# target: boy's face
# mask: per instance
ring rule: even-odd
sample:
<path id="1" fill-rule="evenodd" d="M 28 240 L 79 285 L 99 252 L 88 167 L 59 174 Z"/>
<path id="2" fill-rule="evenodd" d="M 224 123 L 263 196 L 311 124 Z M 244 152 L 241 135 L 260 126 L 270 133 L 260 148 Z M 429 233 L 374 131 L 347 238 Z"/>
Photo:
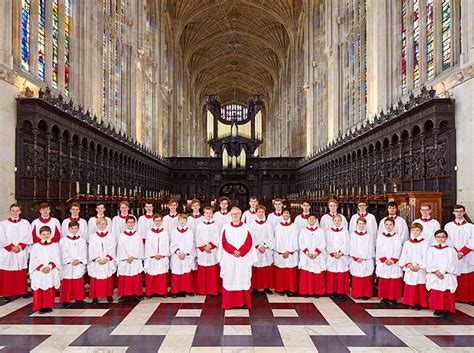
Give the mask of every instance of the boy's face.
<path id="1" fill-rule="evenodd" d="M 418 228 L 412 228 L 411 230 L 411 234 L 414 238 L 418 238 L 421 234 L 422 233 L 420 229 Z"/>
<path id="2" fill-rule="evenodd" d="M 361 213 L 365 213 L 367 209 L 367 207 L 368 207 L 366 203 L 362 203 L 362 202 L 358 204 L 358 208 L 360 212 Z"/>
<path id="3" fill-rule="evenodd" d="M 222 200 L 220 203 L 220 208 L 223 210 L 227 210 L 228 206 L 228 201 L 226 200 Z"/>
<path id="4" fill-rule="evenodd" d="M 461 219 L 464 217 L 465 213 L 464 209 L 460 208 L 458 209 L 454 209 L 453 214 L 454 214 L 456 218 Z"/>
<path id="5" fill-rule="evenodd" d="M 168 207 L 171 213 L 175 213 L 177 208 L 177 203 L 173 202 L 171 203 L 170 204 L 169 202 Z"/>
<path id="6" fill-rule="evenodd" d="M 99 214 L 104 214 L 105 210 L 106 209 L 104 205 L 98 205 L 96 208 L 96 212 Z"/>
<path id="7" fill-rule="evenodd" d="M 106 229 L 107 225 L 107 223 L 101 223 L 97 224 L 97 227 L 99 231 L 104 231 Z"/>
<path id="8" fill-rule="evenodd" d="M 161 227 L 163 222 L 162 218 L 155 218 L 153 222 L 154 224 L 157 228 Z"/>
<path id="9" fill-rule="evenodd" d="M 127 229 L 131 230 L 134 229 L 135 225 L 135 221 L 130 219 L 131 220 L 127 220 L 126 223 Z"/>
<path id="10" fill-rule="evenodd" d="M 71 226 L 73 227 L 69 227 L 69 233 L 73 235 L 76 235 L 78 233 L 79 229 L 79 227 L 77 226 Z"/>
<path id="11" fill-rule="evenodd" d="M 289 211 L 284 211 L 282 214 L 283 219 L 284 221 L 288 221 L 290 219 L 290 215 Z"/>
<path id="12" fill-rule="evenodd" d="M 70 208 L 70 212 L 72 217 L 75 218 L 77 218 L 78 217 L 80 212 L 80 208 L 76 206 L 74 206 Z"/>
<path id="13" fill-rule="evenodd" d="M 256 211 L 257 218 L 261 220 L 265 219 L 265 211 L 262 209 L 260 209 Z"/>
<path id="14" fill-rule="evenodd" d="M 198 214 L 199 213 L 200 205 L 199 203 L 193 203 L 191 206 L 192 209 L 194 214 Z"/>
<path id="15" fill-rule="evenodd" d="M 315 225 L 317 220 L 315 216 L 312 216 L 307 219 L 309 225 L 312 227 Z"/>
<path id="16" fill-rule="evenodd" d="M 13 219 L 15 219 L 19 218 L 22 212 L 20 208 L 21 207 L 12 207 L 10 210 L 10 214 Z"/>
<path id="17" fill-rule="evenodd" d="M 120 206 L 120 212 L 123 214 L 128 214 L 129 210 L 129 207 L 127 205 L 123 204 L 121 205 Z"/>
<path id="18" fill-rule="evenodd" d="M 304 213 L 309 213 L 311 206 L 309 203 L 305 202 L 302 205 L 303 214 Z"/>
<path id="19" fill-rule="evenodd" d="M 431 214 L 431 208 L 426 206 L 422 206 L 420 209 L 421 214 L 423 218 L 430 218 Z"/>
<path id="20" fill-rule="evenodd" d="M 394 224 L 391 222 L 385 222 L 384 225 L 386 231 L 390 233 L 391 232 L 392 232 L 394 228 Z"/>
<path id="21" fill-rule="evenodd" d="M 333 222 L 335 226 L 336 227 L 340 227 L 342 223 L 342 219 L 339 217 L 335 217 L 333 220 Z"/>
<path id="22" fill-rule="evenodd" d="M 49 240 L 51 236 L 51 232 L 47 231 L 44 231 L 40 233 L 40 236 L 42 240 Z"/>
<path id="23" fill-rule="evenodd" d="M 178 220 L 179 225 L 182 227 L 186 226 L 187 222 L 187 219 L 185 218 L 180 217 Z"/>
<path id="24" fill-rule="evenodd" d="M 249 202 L 249 206 L 250 204 L 251 209 L 255 209 L 256 208 L 258 204 L 258 200 L 254 199 L 250 199 Z"/>
<path id="25" fill-rule="evenodd" d="M 50 214 L 51 210 L 50 207 L 45 207 L 41 209 L 40 210 L 40 215 L 44 218 L 48 218 Z"/>
<path id="26" fill-rule="evenodd" d="M 337 213 L 337 207 L 338 207 L 337 203 L 333 202 L 330 202 L 328 205 L 328 206 L 330 213 Z"/>
<path id="27" fill-rule="evenodd" d="M 205 210 L 204 215 L 207 220 L 211 220 L 213 216 L 213 214 L 212 210 Z"/>
<path id="28" fill-rule="evenodd" d="M 363 231 L 365 228 L 366 227 L 366 223 L 362 221 L 357 221 L 357 228 L 359 231 Z"/>
<path id="29" fill-rule="evenodd" d="M 436 241 L 440 244 L 442 244 L 446 243 L 447 239 L 447 238 L 446 234 L 442 233 L 435 235 L 435 237 Z"/>
<path id="30" fill-rule="evenodd" d="M 283 204 L 282 206 L 282 202 L 278 201 L 275 201 L 274 204 L 275 210 L 279 212 L 281 212 L 282 208 Z"/>
<path id="31" fill-rule="evenodd" d="M 388 206 L 387 211 L 388 209 L 388 214 L 391 215 L 396 215 L 397 211 L 397 207 L 395 206 Z"/>
<path id="32" fill-rule="evenodd" d="M 144 208 L 147 214 L 152 214 L 154 209 L 154 206 L 151 204 L 145 204 L 145 207 Z"/>

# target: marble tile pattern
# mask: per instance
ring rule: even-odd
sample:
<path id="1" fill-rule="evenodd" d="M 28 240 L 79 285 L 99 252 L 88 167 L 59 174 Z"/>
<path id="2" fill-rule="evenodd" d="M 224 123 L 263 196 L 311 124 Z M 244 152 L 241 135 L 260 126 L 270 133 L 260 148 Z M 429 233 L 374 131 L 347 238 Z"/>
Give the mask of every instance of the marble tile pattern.
<path id="1" fill-rule="evenodd" d="M 264 294 L 254 297 L 252 309 L 222 310 L 220 297 L 204 296 L 146 299 L 139 303 L 107 303 L 75 305 L 63 310 L 58 303 L 52 313 L 41 315 L 32 311 L 31 298 L 21 298 L 0 306 L 0 352 L 43 352 L 48 353 L 63 352 L 74 353 L 151 352 L 193 353 L 234 352 L 242 353 L 249 352 L 259 353 L 354 352 L 368 353 L 375 352 L 397 353 L 412 352 L 474 352 L 474 307 L 466 304 L 457 304 L 457 312 L 446 318 L 437 318 L 430 310 L 414 311 L 399 303 L 393 308 L 384 307 L 374 298 L 365 302 L 348 298 L 343 301 L 334 301 L 328 297 L 316 298 L 290 297 Z"/>

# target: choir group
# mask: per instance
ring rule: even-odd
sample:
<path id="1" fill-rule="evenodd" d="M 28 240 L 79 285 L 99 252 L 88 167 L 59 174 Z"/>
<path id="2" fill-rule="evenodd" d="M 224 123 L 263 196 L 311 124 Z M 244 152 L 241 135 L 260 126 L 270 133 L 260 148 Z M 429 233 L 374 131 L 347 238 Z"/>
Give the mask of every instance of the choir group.
<path id="1" fill-rule="evenodd" d="M 144 296 L 222 295 L 222 308 L 252 307 L 251 297 L 262 291 L 271 295 L 273 289 L 279 294 L 313 296 L 329 295 L 335 300 L 345 300 L 347 294 L 364 301 L 377 294 L 384 305 L 393 306 L 400 300 L 415 310 L 431 308 L 436 316 L 444 317 L 455 310 L 455 301 L 474 304 L 474 242 L 474 226 L 466 220 L 465 209 L 461 204 L 454 207 L 454 220 L 441 229 L 439 222 L 431 217 L 431 205 L 421 204 L 421 216 L 410 225 L 398 214 L 397 203 L 388 202 L 387 216 L 378 223 L 373 215 L 367 212 L 368 204 L 364 201 L 358 202 L 358 212 L 348 221 L 338 210 L 338 202 L 332 198 L 328 203 L 329 212 L 318 221 L 308 202 L 302 202 L 302 213 L 292 221 L 289 210 L 285 209 L 281 199 L 274 199 L 274 211 L 266 217 L 266 208 L 254 196 L 249 199 L 250 209 L 242 213 L 236 206 L 229 211 L 229 199 L 223 196 L 219 200 L 220 210 L 214 213 L 211 207 L 201 208 L 200 200 L 192 200 L 192 214 L 179 214 L 177 200 L 168 201 L 169 214 L 162 216 L 153 212 L 153 204 L 145 204 L 145 214 L 138 219 L 129 213 L 128 201 L 121 201 L 119 214 L 112 219 L 105 216 L 105 204 L 99 203 L 96 207 L 97 215 L 86 221 L 80 217 L 80 204 L 70 204 L 70 216 L 61 223 L 50 215 L 50 204 L 44 203 L 39 206 L 40 216 L 31 223 L 21 217 L 21 205 L 11 204 L 9 218 L 0 223 L 0 294 L 7 303 L 14 297 L 26 295 L 28 273 L 33 294 L 33 309 L 43 313 L 52 311 L 57 289 L 62 307 L 69 307 L 72 301 L 83 304 L 86 297 L 85 283 L 89 283 L 89 297 L 94 305 L 103 297 L 111 304 L 116 286 L 120 302 L 142 300 Z"/>

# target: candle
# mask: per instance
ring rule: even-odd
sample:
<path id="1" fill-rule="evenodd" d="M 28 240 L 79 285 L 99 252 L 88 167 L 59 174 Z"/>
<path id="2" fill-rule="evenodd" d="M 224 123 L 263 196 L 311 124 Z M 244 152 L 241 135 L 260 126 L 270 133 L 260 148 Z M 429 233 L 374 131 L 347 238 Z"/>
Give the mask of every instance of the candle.
<path id="1" fill-rule="evenodd" d="M 100 194 L 100 184 L 97 184 L 97 194 Z"/>
<path id="2" fill-rule="evenodd" d="M 86 183 L 86 191 L 87 189 L 86 194 L 89 195 L 90 193 L 90 183 L 88 183 L 90 182 Z"/>
<path id="3" fill-rule="evenodd" d="M 79 194 L 80 192 L 80 186 L 79 181 L 76 181 L 76 194 Z"/>
<path id="4" fill-rule="evenodd" d="M 116 194 L 115 193 L 115 188 L 113 185 L 111 191 L 112 195 Z"/>
<path id="5" fill-rule="evenodd" d="M 106 184 L 104 190 L 105 195 L 108 195 L 108 187 Z"/>

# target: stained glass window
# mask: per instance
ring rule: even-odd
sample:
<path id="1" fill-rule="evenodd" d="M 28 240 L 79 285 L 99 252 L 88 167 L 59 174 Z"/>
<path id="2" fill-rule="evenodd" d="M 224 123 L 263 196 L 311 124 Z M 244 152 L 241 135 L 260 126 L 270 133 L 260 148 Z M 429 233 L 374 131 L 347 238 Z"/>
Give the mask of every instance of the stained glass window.
<path id="1" fill-rule="evenodd" d="M 451 63 L 451 9 L 450 0 L 443 0 L 442 3 L 442 68 L 443 70 L 450 67 Z"/>
<path id="2" fill-rule="evenodd" d="M 58 4 L 58 0 L 52 0 L 52 84 L 53 88 L 58 88 L 58 43 L 59 37 Z"/>
<path id="3" fill-rule="evenodd" d="M 402 94 L 405 94 L 407 91 L 407 11 L 406 0 L 402 0 L 402 22 L 401 45 L 401 58 L 402 80 Z"/>
<path id="4" fill-rule="evenodd" d="M 427 41 L 426 39 L 427 45 L 427 78 L 429 79 L 433 78 L 434 74 L 434 18 L 433 9 L 434 11 L 433 4 L 434 0 L 427 0 L 426 5 L 426 35 Z"/>
<path id="5" fill-rule="evenodd" d="M 66 94 L 70 93 L 69 92 L 69 69 L 70 59 L 69 57 L 70 53 L 70 27 L 71 5 L 71 0 L 65 0 L 65 25 L 64 48 L 64 89 Z"/>
<path id="6" fill-rule="evenodd" d="M 30 28 L 30 0 L 22 0 L 21 17 L 21 66 L 25 71 L 29 71 L 29 60 L 30 52 L 29 48 Z"/>
<path id="7" fill-rule="evenodd" d="M 230 121 L 242 121 L 246 119 L 247 119 L 247 113 L 248 109 L 245 107 L 241 105 L 237 104 L 229 104 L 222 107 L 221 108 L 221 117 L 223 120 Z"/>
<path id="8" fill-rule="evenodd" d="M 45 0 L 39 0 L 38 5 L 39 20 L 38 33 L 38 78 L 44 80 L 45 76 L 45 12 L 46 14 L 45 5 Z"/>
<path id="9" fill-rule="evenodd" d="M 413 81 L 415 88 L 419 84 L 420 76 L 420 25 L 419 10 L 420 12 L 419 5 L 419 0 L 413 0 L 413 58 L 414 62 L 413 71 Z"/>

